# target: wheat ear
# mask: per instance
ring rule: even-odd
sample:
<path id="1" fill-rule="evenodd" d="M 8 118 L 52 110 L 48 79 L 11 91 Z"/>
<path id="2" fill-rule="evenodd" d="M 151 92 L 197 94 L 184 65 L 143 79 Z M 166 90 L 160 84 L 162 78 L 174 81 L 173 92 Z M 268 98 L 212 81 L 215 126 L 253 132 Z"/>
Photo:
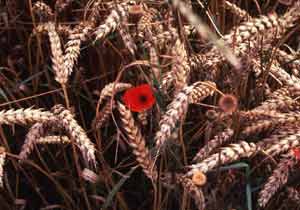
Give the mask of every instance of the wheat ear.
<path id="1" fill-rule="evenodd" d="M 204 147 L 199 150 L 193 159 L 194 162 L 198 161 L 198 162 L 202 160 L 207 157 L 211 152 L 220 146 L 226 143 L 231 140 L 232 136 L 233 136 L 234 132 L 232 129 L 228 128 L 222 132 L 218 134 L 206 144 L 205 143 Z"/>
<path id="2" fill-rule="evenodd" d="M 206 97 L 210 96 L 214 93 L 217 88 L 215 83 L 210 81 L 206 81 L 202 82 L 196 82 L 191 85 L 190 84 L 191 90 L 189 94 L 189 103 L 192 104 L 196 104 L 200 102 L 206 98 Z"/>
<path id="3" fill-rule="evenodd" d="M 58 12 L 62 12 L 63 11 L 70 6 L 70 4 L 75 0 L 57 0 L 55 3 L 55 7 Z"/>
<path id="4" fill-rule="evenodd" d="M 142 135 L 140 130 L 135 123 L 135 122 L 131 113 L 124 105 L 119 102 L 118 103 L 118 109 L 120 113 L 121 117 L 122 126 L 126 133 L 128 138 L 128 143 L 131 147 L 138 163 L 140 165 L 147 177 L 154 181 L 156 181 L 158 176 L 154 161 L 152 160 L 150 156 L 149 151 L 146 146 L 145 140 Z"/>
<path id="5" fill-rule="evenodd" d="M 236 5 L 228 1 L 223 2 L 225 3 L 225 8 L 229 10 L 238 17 L 242 20 L 248 20 L 252 19 L 252 18 L 247 11 L 244 10 L 240 8 Z"/>
<path id="6" fill-rule="evenodd" d="M 58 120 L 70 136 L 72 140 L 77 143 L 77 144 L 81 151 L 83 156 L 86 163 L 92 163 L 92 165 L 96 168 L 97 164 L 96 157 L 95 159 L 95 154 L 96 150 L 94 145 L 90 139 L 88 137 L 86 133 L 83 129 L 76 121 L 70 111 L 66 109 L 61 105 L 55 105 L 52 109 L 53 113 L 57 116 Z"/>
<path id="7" fill-rule="evenodd" d="M 286 191 L 287 191 L 287 197 L 293 202 L 299 205 L 298 206 L 300 205 L 300 191 L 293 187 L 288 187 Z"/>
<path id="8" fill-rule="evenodd" d="M 272 64 L 269 70 L 270 70 L 271 75 L 272 74 L 285 85 L 292 86 L 298 86 L 299 88 L 300 79 L 294 76 L 289 74 L 283 69 L 278 66 L 276 66 L 273 64 Z M 266 70 L 265 67 L 264 70 Z"/>
<path id="9" fill-rule="evenodd" d="M 143 4 L 144 9 L 143 14 L 139 21 L 138 20 L 137 26 L 138 38 L 143 40 L 144 39 L 148 41 L 153 41 L 157 34 L 159 34 L 163 32 L 163 26 L 161 22 L 157 21 L 159 16 L 159 11 L 153 8 L 148 8 L 146 4 Z"/>
<path id="10" fill-rule="evenodd" d="M 267 206 L 266 205 L 276 192 L 286 184 L 288 180 L 289 175 L 291 171 L 299 161 L 295 158 L 294 153 L 295 152 L 291 151 L 281 159 L 276 168 L 268 179 L 262 190 L 260 191 L 259 196 L 258 202 L 259 206 L 263 207 Z"/>
<path id="11" fill-rule="evenodd" d="M 25 109 L 21 108 L 23 109 L 18 109 L 16 110 L 12 109 L 8 110 L 4 110 L 0 111 L 0 124 L 9 124 L 7 125 L 16 124 L 22 124 L 24 125 L 33 123 L 38 122 L 44 122 L 53 121 L 57 119 L 52 113 L 47 111 L 43 111 L 42 109 L 37 109 L 27 108 Z"/>
<path id="12" fill-rule="evenodd" d="M 33 149 L 37 139 L 45 135 L 49 128 L 48 123 L 36 123 L 31 127 L 26 135 L 24 143 L 19 154 L 20 159 L 23 160 L 27 159 Z"/>
<path id="13" fill-rule="evenodd" d="M 275 141 L 271 145 L 266 148 L 265 149 L 265 153 L 271 156 L 274 156 L 278 154 L 282 153 L 291 149 L 292 148 L 300 145 L 300 133 L 296 133 L 292 134 L 292 133 L 289 135 L 283 136 Z"/>
<path id="14" fill-rule="evenodd" d="M 156 148 L 158 149 L 164 146 L 166 142 L 171 136 L 177 128 L 179 122 L 185 117 L 188 107 L 189 103 L 198 103 L 206 97 L 212 94 L 216 88 L 215 83 L 211 82 L 196 82 L 191 85 L 186 87 L 176 95 L 172 102 L 167 106 L 167 111 L 162 117 L 159 123 L 160 127 L 155 136 Z"/>
<path id="15" fill-rule="evenodd" d="M 95 129 L 99 129 L 100 128 L 108 121 L 113 109 L 115 108 L 115 103 L 114 101 L 112 105 L 108 100 L 104 106 L 99 112 L 98 114 L 93 121 L 93 126 Z"/>
<path id="16" fill-rule="evenodd" d="M 269 120 L 259 120 L 259 121 L 254 123 L 251 125 L 244 128 L 241 134 L 243 136 L 249 136 L 252 134 L 256 133 L 260 133 L 264 131 L 273 129 L 274 127 L 286 124 L 290 124 L 295 123 L 299 121 L 299 113 L 295 113 L 293 114 L 281 114 L 282 116 L 278 118 L 274 118 Z"/>
<path id="17" fill-rule="evenodd" d="M 215 154 L 211 155 L 199 163 L 191 165 L 190 164 L 187 168 L 192 169 L 185 175 L 189 176 L 193 176 L 195 172 L 202 171 L 200 172 L 206 173 L 211 170 L 217 167 L 218 166 L 230 163 L 234 161 L 236 161 L 244 157 L 248 157 L 252 156 L 261 150 L 260 146 L 253 143 L 250 143 L 243 141 L 240 142 L 235 144 L 231 144 L 227 147 L 221 148 L 220 152 Z"/>
<path id="18" fill-rule="evenodd" d="M 61 131 L 63 130 L 58 124 L 56 119 L 55 121 L 51 121 L 42 123 L 36 123 L 31 127 L 26 135 L 24 143 L 21 148 L 21 150 L 19 154 L 20 159 L 23 160 L 27 159 L 33 150 L 35 145 L 37 142 L 37 140 L 45 136 L 50 133 L 51 133 L 55 131 Z"/>
<path id="19" fill-rule="evenodd" d="M 204 210 L 205 208 L 205 199 L 202 191 L 201 188 L 197 187 L 191 179 L 181 174 L 176 174 L 175 177 L 176 182 L 182 186 L 189 194 L 194 200 L 195 203 L 198 210 Z"/>
<path id="20" fill-rule="evenodd" d="M 69 36 L 68 41 L 66 44 L 65 49 L 65 54 L 63 58 L 65 67 L 65 72 L 66 70 L 67 75 L 71 75 L 74 65 L 77 61 L 78 58 L 80 54 L 80 49 L 81 43 L 87 39 L 87 35 L 92 32 L 93 28 L 94 28 L 92 24 L 88 22 L 86 23 L 81 23 L 77 26 L 76 27 Z"/>
<path id="21" fill-rule="evenodd" d="M 168 90 L 172 85 L 174 81 L 173 73 L 172 71 L 169 71 L 165 72 L 163 75 L 162 73 L 162 77 L 160 85 L 160 89 L 165 92 L 169 91 Z"/>
<path id="22" fill-rule="evenodd" d="M 170 27 L 168 31 L 165 31 L 161 33 L 153 35 L 153 34 L 147 36 L 146 38 L 150 37 L 148 36 L 151 36 L 151 39 L 146 41 L 144 44 L 145 47 L 148 47 L 152 42 L 156 47 L 157 45 L 158 49 L 163 49 L 167 47 L 169 43 L 175 43 L 176 40 L 180 38 L 179 37 L 178 33 L 176 29 L 172 27 Z"/>
<path id="23" fill-rule="evenodd" d="M 147 111 L 142 111 L 144 112 L 139 112 L 137 117 L 138 119 L 138 120 L 142 126 L 146 126 L 148 123 L 147 119 L 148 113 Z"/>
<path id="24" fill-rule="evenodd" d="M 89 34 L 92 34 L 95 29 L 97 23 L 97 19 L 99 19 L 100 13 L 99 15 L 100 6 L 99 8 L 100 2 L 101 1 L 96 1 L 93 5 L 92 9 L 92 13 L 88 16 L 88 20 L 87 21 L 81 22 L 74 28 L 72 32 L 69 36 L 68 38 L 68 42 L 66 43 L 64 61 L 66 69 L 68 73 L 68 75 L 71 75 L 74 66 L 80 54 L 80 49 L 81 43 L 87 40 L 89 36 Z"/>
<path id="25" fill-rule="evenodd" d="M 277 60 L 279 61 L 281 65 L 285 66 L 291 69 L 291 71 L 294 75 L 299 76 L 300 62 L 297 56 L 292 55 L 285 52 L 286 51 L 278 50 L 278 53 L 276 55 Z"/>
<path id="26" fill-rule="evenodd" d="M 190 66 L 188 62 L 188 58 L 184 43 L 179 39 L 177 39 L 173 48 L 172 47 L 172 51 L 173 61 L 174 63 L 171 70 L 172 71 L 175 78 L 174 83 L 175 89 L 175 93 L 179 91 L 185 86 L 187 85 L 189 77 L 190 70 Z"/>
<path id="27" fill-rule="evenodd" d="M 128 83 L 124 83 L 118 82 L 120 83 L 113 83 L 115 82 L 107 84 L 103 89 L 102 89 L 98 100 L 97 107 L 99 108 L 103 101 L 108 101 L 111 97 L 112 99 L 113 95 L 119 92 L 121 92 L 132 87 L 132 85 Z"/>
<path id="28" fill-rule="evenodd" d="M 47 21 L 54 17 L 54 13 L 53 13 L 51 8 L 48 5 L 41 1 L 37 1 L 37 3 L 36 1 L 32 8 L 33 13 L 37 15 L 41 20 L 42 21 Z"/>
<path id="29" fill-rule="evenodd" d="M 159 123 L 159 131 L 156 132 L 155 138 L 156 148 L 160 150 L 162 146 L 163 147 L 164 147 L 166 142 L 168 141 L 172 134 L 176 129 L 180 121 L 185 117 L 188 107 L 188 93 L 191 89 L 192 88 L 189 87 L 185 88 L 175 96 L 174 100 L 167 106 L 167 110 L 165 114 L 162 117 L 162 118 Z"/>
<path id="30" fill-rule="evenodd" d="M 109 34 L 113 32 L 117 29 L 120 24 L 122 20 L 126 16 L 128 16 L 128 4 L 129 3 L 126 2 L 116 5 L 116 9 L 113 9 L 109 15 L 106 19 L 104 23 L 97 28 L 95 32 L 94 32 L 96 36 L 95 40 L 99 40 L 104 38 Z"/>
<path id="31" fill-rule="evenodd" d="M 300 2 L 298 1 L 282 16 L 281 20 L 280 18 L 282 28 L 281 31 L 284 32 L 289 28 L 293 27 L 296 23 L 297 25 L 297 20 L 299 20 L 300 16 Z"/>
<path id="32" fill-rule="evenodd" d="M 149 55 L 149 60 L 151 65 L 151 69 L 154 76 L 153 75 L 153 79 L 160 79 L 161 77 L 161 72 L 160 68 L 158 68 L 160 64 L 159 59 L 159 57 L 158 50 L 157 50 L 155 45 L 154 44 L 150 44 L 148 47 Z"/>
<path id="33" fill-rule="evenodd" d="M 70 144 L 71 142 L 71 141 L 68 136 L 59 136 L 53 135 L 49 135 L 47 136 L 41 137 L 36 140 L 36 143 L 39 144 Z"/>
<path id="34" fill-rule="evenodd" d="M 128 24 L 128 20 L 127 16 L 124 16 L 124 20 L 122 20 L 119 27 L 118 28 L 119 33 L 122 39 L 125 46 L 134 57 L 137 47 L 129 31 L 129 28 L 127 24 Z"/>
<path id="35" fill-rule="evenodd" d="M 56 76 L 55 79 L 58 82 L 63 85 L 67 83 L 68 79 L 68 73 L 65 68 L 63 57 L 63 53 L 62 51 L 60 39 L 56 31 L 55 26 L 53 22 L 49 22 L 46 26 L 48 32 L 51 50 L 52 52 L 52 63 L 53 63 L 52 67 L 54 71 Z"/>

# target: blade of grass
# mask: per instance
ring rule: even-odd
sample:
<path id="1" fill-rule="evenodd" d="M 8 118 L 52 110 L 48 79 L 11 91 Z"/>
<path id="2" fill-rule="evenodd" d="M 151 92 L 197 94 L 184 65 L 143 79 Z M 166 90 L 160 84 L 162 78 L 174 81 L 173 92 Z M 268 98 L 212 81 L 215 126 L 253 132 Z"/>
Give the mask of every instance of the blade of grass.
<path id="1" fill-rule="evenodd" d="M 131 169 L 125 176 L 120 179 L 120 180 L 114 187 L 110 192 L 105 200 L 104 204 L 102 205 L 101 209 L 104 209 L 102 210 L 109 208 L 112 203 L 112 201 L 113 199 L 116 194 L 126 181 L 137 168 L 138 166 L 132 168 Z"/>
<path id="2" fill-rule="evenodd" d="M 220 167 L 220 170 L 223 171 L 231 169 L 236 169 L 245 168 L 246 182 L 246 190 L 247 208 L 248 210 L 252 210 L 252 196 L 251 192 L 252 192 L 251 188 L 250 179 L 251 172 L 250 171 L 250 167 L 247 163 L 239 162 L 241 163 L 237 163 L 226 166 Z"/>

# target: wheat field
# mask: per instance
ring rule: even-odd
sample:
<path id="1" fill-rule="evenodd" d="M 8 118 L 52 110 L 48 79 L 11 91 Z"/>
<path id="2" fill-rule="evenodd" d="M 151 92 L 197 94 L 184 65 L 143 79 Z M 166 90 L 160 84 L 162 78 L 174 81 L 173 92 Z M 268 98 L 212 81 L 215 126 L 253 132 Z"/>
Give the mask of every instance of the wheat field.
<path id="1" fill-rule="evenodd" d="M 49 210 L 53 209 L 84 210 L 108 209 L 117 210 L 194 210 L 300 210 L 300 0 L 192 0 L 138 1 L 75 0 L 37 1 L 0 0 L 0 210 Z"/>

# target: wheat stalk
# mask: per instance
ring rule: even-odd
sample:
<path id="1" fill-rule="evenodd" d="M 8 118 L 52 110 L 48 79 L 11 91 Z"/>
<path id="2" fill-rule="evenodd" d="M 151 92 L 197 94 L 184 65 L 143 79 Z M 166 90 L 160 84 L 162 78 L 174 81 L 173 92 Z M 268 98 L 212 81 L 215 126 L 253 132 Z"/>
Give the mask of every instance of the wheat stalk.
<path id="1" fill-rule="evenodd" d="M 61 35 L 66 37 L 70 35 L 72 31 L 70 27 L 66 25 L 58 24 L 56 27 L 56 31 Z M 38 25 L 33 29 L 32 36 L 33 36 L 39 33 L 46 34 L 48 33 L 48 22 L 46 23 L 42 23 Z"/>
<path id="2" fill-rule="evenodd" d="M 6 151 L 4 147 L 0 147 L 0 187 L 3 187 L 3 181 L 4 171 L 4 167 L 6 156 Z"/>
<path id="3" fill-rule="evenodd" d="M 180 0 L 173 0 L 172 2 L 174 7 L 178 9 L 196 29 L 201 36 L 205 39 L 212 41 L 213 43 L 217 48 L 228 60 L 231 64 L 237 68 L 239 68 L 240 65 L 238 60 L 234 54 L 232 53 L 230 49 L 226 47 L 223 41 L 224 40 L 218 40 L 218 39 L 215 34 L 211 32 L 207 25 L 203 23 L 201 19 L 197 17 L 194 13 L 185 3 Z"/>

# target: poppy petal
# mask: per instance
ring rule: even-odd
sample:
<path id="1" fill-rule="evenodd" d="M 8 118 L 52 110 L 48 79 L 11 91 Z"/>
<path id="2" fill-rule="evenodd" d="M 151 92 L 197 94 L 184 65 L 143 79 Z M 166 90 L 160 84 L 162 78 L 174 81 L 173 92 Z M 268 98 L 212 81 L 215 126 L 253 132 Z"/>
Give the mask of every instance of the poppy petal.
<path id="1" fill-rule="evenodd" d="M 145 84 L 132 88 L 128 89 L 124 94 L 122 98 L 126 106 L 132 111 L 137 112 L 141 112 L 146 110 L 152 107 L 155 102 L 155 96 L 154 98 L 153 92 L 150 85 L 146 84 Z"/>

